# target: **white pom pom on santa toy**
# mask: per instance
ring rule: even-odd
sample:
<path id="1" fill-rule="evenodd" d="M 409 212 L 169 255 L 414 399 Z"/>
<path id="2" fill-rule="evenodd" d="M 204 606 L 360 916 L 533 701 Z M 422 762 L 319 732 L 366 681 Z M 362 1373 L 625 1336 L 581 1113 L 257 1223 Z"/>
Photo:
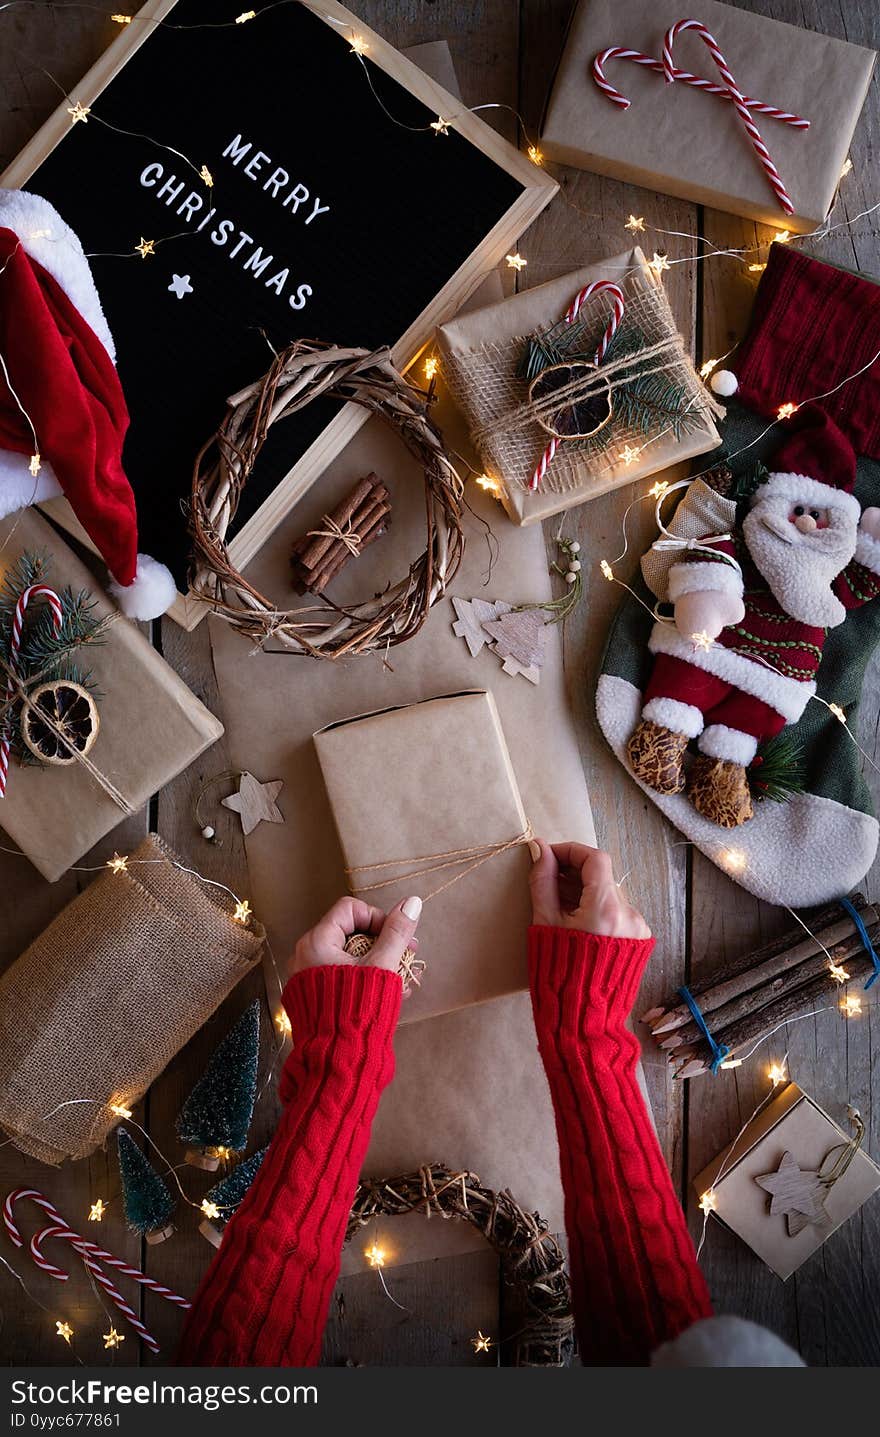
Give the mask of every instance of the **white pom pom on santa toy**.
<path id="1" fill-rule="evenodd" d="M 710 386 L 713 392 L 723 398 L 732 397 L 738 389 L 738 378 L 731 370 L 721 369 L 713 373 L 710 380 Z"/>
<path id="2" fill-rule="evenodd" d="M 114 578 L 109 588 L 125 615 L 141 621 L 159 617 L 175 601 L 176 583 L 167 567 L 139 551 L 136 501 L 121 460 L 129 417 L 115 362 L 113 342 L 80 240 L 47 201 L 26 191 L 0 190 L 0 266 L 4 274 L 0 320 L 3 334 L 4 370 L 0 385 L 0 516 L 63 494 Z"/>

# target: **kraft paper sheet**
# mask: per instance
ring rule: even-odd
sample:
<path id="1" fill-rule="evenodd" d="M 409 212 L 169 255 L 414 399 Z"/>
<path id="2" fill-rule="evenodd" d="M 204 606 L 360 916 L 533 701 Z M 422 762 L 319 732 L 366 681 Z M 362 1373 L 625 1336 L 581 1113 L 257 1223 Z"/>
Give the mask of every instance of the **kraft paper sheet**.
<path id="1" fill-rule="evenodd" d="M 831 205 L 871 78 L 876 57 L 875 51 L 710 0 L 702 0 L 695 13 L 716 38 L 742 93 L 809 119 L 810 129 L 802 130 L 760 115 L 755 120 L 794 206 L 794 215 L 785 217 L 732 103 L 681 83 L 667 85 L 662 75 L 627 61 L 608 61 L 605 78 L 632 102 L 625 112 L 598 89 L 592 78 L 592 61 L 600 50 L 619 45 L 661 58 L 663 38 L 670 26 L 691 13 L 676 0 L 581 0 L 572 22 L 546 114 L 540 146 L 548 158 L 769 224 L 804 232 L 820 224 Z M 696 34 L 684 33 L 675 44 L 674 64 L 717 83 L 721 80 L 708 50 Z"/>
<path id="2" fill-rule="evenodd" d="M 12 514 L 0 524 L 0 579 L 25 551 L 43 552 L 49 559 L 48 583 L 55 589 L 89 590 L 96 602 L 96 616 L 115 616 L 103 642 L 90 647 L 82 665 L 91 672 L 99 693 L 100 732 L 88 758 L 117 788 L 134 813 L 222 735 L 223 727 L 186 686 L 133 623 L 121 616 L 85 565 L 41 515 L 31 508 Z M 81 765 L 22 767 L 12 758 L 5 799 L 0 800 L 0 825 L 46 879 L 55 881 L 127 815 Z"/>
<path id="3" fill-rule="evenodd" d="M 486 650 L 471 659 L 466 643 L 451 631 L 455 614 L 447 598 L 437 605 L 417 639 L 388 652 L 337 664 L 281 653 L 258 653 L 217 618 L 208 619 L 228 741 L 228 762 L 263 779 L 284 779 L 279 801 L 286 823 L 259 826 L 246 838 L 252 907 L 265 926 L 282 978 L 293 943 L 345 889 L 344 864 L 312 736 L 321 727 L 352 715 L 478 687 L 493 693 L 525 810 L 536 831 L 549 839 L 596 840 L 576 736 L 566 701 L 560 630 L 550 629 L 540 686 L 503 673 L 499 659 Z M 525 984 L 526 861 L 511 893 L 510 925 L 500 931 L 497 923 L 466 932 L 452 903 L 441 948 L 423 941 L 421 952 L 430 965 L 422 986 L 405 1004 L 397 1041 L 397 1076 L 381 1102 L 364 1172 L 387 1177 L 438 1159 L 468 1167 L 488 1182 L 499 1181 L 561 1229 L 562 1211 L 555 1132 L 526 992 L 427 1018 L 445 1006 L 431 973 L 458 966 L 463 948 L 488 955 L 488 978 L 505 968 L 509 988 Z M 341 603 L 373 591 L 402 572 L 423 543 L 422 475 L 396 438 L 381 422 L 372 419 L 336 460 L 248 568 L 248 577 L 273 596 L 290 596 L 289 544 L 341 498 L 357 477 L 374 469 L 392 490 L 393 521 L 390 533 L 350 565 L 334 585 L 334 598 Z M 552 592 L 541 529 L 512 526 L 496 503 L 469 485 L 468 550 L 452 590 L 459 595 L 525 601 L 547 599 Z M 461 1223 L 443 1224 L 416 1219 L 395 1225 L 396 1262 L 472 1249 L 483 1242 Z M 359 776 L 380 814 L 395 777 L 391 765 Z M 450 407 L 437 416 L 451 446 L 467 445 L 461 420 Z M 489 523 L 501 544 L 490 582 L 486 583 L 489 554 L 483 523 Z M 238 821 L 219 808 L 211 818 L 222 837 L 224 823 Z M 468 902 L 470 921 L 479 922 L 479 885 Z M 474 967 L 474 987 L 462 1000 L 476 998 L 483 968 Z M 443 896 L 460 900 L 468 878 Z M 278 983 L 271 965 L 267 976 L 277 1004 Z M 408 761 L 429 765 L 432 754 L 413 754 Z M 363 1267 L 362 1248 L 355 1242 L 355 1266 Z"/>

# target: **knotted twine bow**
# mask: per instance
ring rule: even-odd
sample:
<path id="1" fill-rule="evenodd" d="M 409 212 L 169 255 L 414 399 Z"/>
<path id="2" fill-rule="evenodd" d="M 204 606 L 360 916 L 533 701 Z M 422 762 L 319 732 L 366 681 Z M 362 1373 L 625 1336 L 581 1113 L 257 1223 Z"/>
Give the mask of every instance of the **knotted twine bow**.
<path id="1" fill-rule="evenodd" d="M 622 47 L 610 47 L 595 56 L 592 68 L 593 79 L 598 87 L 615 105 L 624 110 L 632 103 L 605 78 L 604 66 L 611 59 L 625 59 L 663 74 L 668 83 L 678 81 L 726 99 L 733 104 L 784 213 L 790 216 L 795 210 L 752 115 L 753 111 L 778 120 L 800 130 L 809 129 L 809 121 L 792 113 L 746 96 L 739 89 L 716 39 L 701 21 L 684 18 L 669 28 L 664 39 L 662 60 Z M 719 86 L 674 66 L 672 48 L 678 36 L 686 30 L 694 30 L 707 47 L 724 82 Z"/>
<path id="2" fill-rule="evenodd" d="M 361 551 L 362 539 L 353 528 L 350 519 L 345 530 L 329 515 L 324 515 L 321 521 L 328 528 L 308 531 L 307 537 L 314 538 L 324 538 L 342 543 L 353 557 L 358 557 Z"/>
<path id="3" fill-rule="evenodd" d="M 69 1274 L 46 1258 L 42 1250 L 43 1243 L 54 1238 L 66 1240 L 80 1256 L 88 1273 L 110 1297 L 129 1323 L 155 1354 L 160 1351 L 158 1344 L 103 1270 L 101 1264 L 105 1264 L 176 1305 L 188 1310 L 192 1304 L 172 1290 L 96 1244 L 83 1238 L 70 1228 L 50 1201 L 37 1190 L 19 1189 L 8 1194 L 3 1206 L 3 1220 L 9 1237 L 15 1248 L 24 1249 L 24 1241 L 15 1220 L 14 1209 L 19 1200 L 31 1200 L 51 1218 L 50 1225 L 38 1231 L 30 1241 L 29 1252 L 36 1266 L 57 1280 L 64 1282 L 69 1279 Z"/>

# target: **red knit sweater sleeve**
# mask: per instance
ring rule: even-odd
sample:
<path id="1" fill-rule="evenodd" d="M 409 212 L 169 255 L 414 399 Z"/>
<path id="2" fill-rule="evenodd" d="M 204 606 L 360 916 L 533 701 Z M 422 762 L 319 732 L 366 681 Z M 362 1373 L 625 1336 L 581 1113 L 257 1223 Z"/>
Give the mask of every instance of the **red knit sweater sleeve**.
<path id="1" fill-rule="evenodd" d="M 338 1274 L 346 1224 L 381 1092 L 394 1073 L 392 1040 L 402 997 L 399 976 L 374 967 L 330 965 L 304 970 L 289 981 L 283 999 L 292 1027 L 294 1050 L 285 1067 L 280 1091 L 287 1105 L 268 1152 L 248 1194 L 226 1230 L 220 1250 L 197 1294 L 176 1361 L 181 1365 L 218 1366 L 306 1366 L 319 1361 L 322 1335 L 332 1290 Z"/>
<path id="2" fill-rule="evenodd" d="M 601 938 L 560 928 L 535 926 L 529 930 L 529 963 L 532 1000 L 539 1045 L 553 1099 L 559 1145 L 577 1331 L 584 1365 L 636 1365 L 646 1363 L 653 1348 L 712 1312 L 708 1294 L 635 1073 L 640 1044 L 625 1025 L 654 941 Z"/>

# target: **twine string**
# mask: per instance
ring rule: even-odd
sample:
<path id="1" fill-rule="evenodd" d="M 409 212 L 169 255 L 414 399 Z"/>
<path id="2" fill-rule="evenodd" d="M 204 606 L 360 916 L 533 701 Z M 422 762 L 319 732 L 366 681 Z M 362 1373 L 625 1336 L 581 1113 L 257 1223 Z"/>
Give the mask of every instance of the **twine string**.
<path id="1" fill-rule="evenodd" d="M 92 761 L 87 755 L 78 750 L 69 737 L 46 710 L 37 707 L 32 700 L 26 686 L 32 688 L 42 680 L 57 671 L 57 665 L 52 665 L 24 681 L 15 669 L 0 655 L 0 670 L 6 675 L 8 684 L 5 698 L 0 703 L 0 726 L 4 723 L 11 708 L 20 703 L 22 707 L 37 715 L 40 721 L 86 771 L 93 780 L 126 816 L 132 816 L 136 811 L 117 787 Z"/>
<path id="2" fill-rule="evenodd" d="M 350 519 L 344 529 L 340 525 L 332 516 L 324 514 L 320 523 L 327 525 L 325 529 L 308 530 L 307 537 L 314 538 L 324 538 L 342 543 L 353 557 L 359 557 L 362 545 L 362 538 L 355 530 Z"/>
<path id="3" fill-rule="evenodd" d="M 697 1003 L 687 986 L 681 986 L 678 990 L 679 995 L 683 998 L 700 1030 L 712 1054 L 712 1061 L 709 1068 L 713 1075 L 717 1075 L 723 1061 L 729 1056 L 730 1050 L 728 1046 L 715 1040 Z"/>
<path id="4" fill-rule="evenodd" d="M 429 874 L 459 866 L 462 870 L 422 897 L 424 903 L 446 891 L 487 862 L 517 847 L 529 842 L 533 836 L 531 824 L 527 823 L 526 828 L 514 837 L 499 843 L 473 846 L 420 857 L 399 858 L 377 863 L 352 866 L 346 869 L 352 894 L 371 892 L 411 880 L 416 881 Z M 355 882 L 358 875 L 381 872 L 392 868 L 405 870 L 374 882 Z"/>
<path id="5" fill-rule="evenodd" d="M 609 393 L 653 374 L 672 371 L 680 364 L 684 353 L 681 336 L 675 333 L 641 349 L 636 355 L 629 353 L 604 362 L 601 369 L 585 369 L 565 385 L 561 385 L 546 396 L 528 400 L 474 428 L 471 435 L 478 450 L 502 435 L 525 429 L 562 408 L 582 401 L 599 393 Z M 577 359 L 569 359 L 563 363 L 577 365 Z"/>

